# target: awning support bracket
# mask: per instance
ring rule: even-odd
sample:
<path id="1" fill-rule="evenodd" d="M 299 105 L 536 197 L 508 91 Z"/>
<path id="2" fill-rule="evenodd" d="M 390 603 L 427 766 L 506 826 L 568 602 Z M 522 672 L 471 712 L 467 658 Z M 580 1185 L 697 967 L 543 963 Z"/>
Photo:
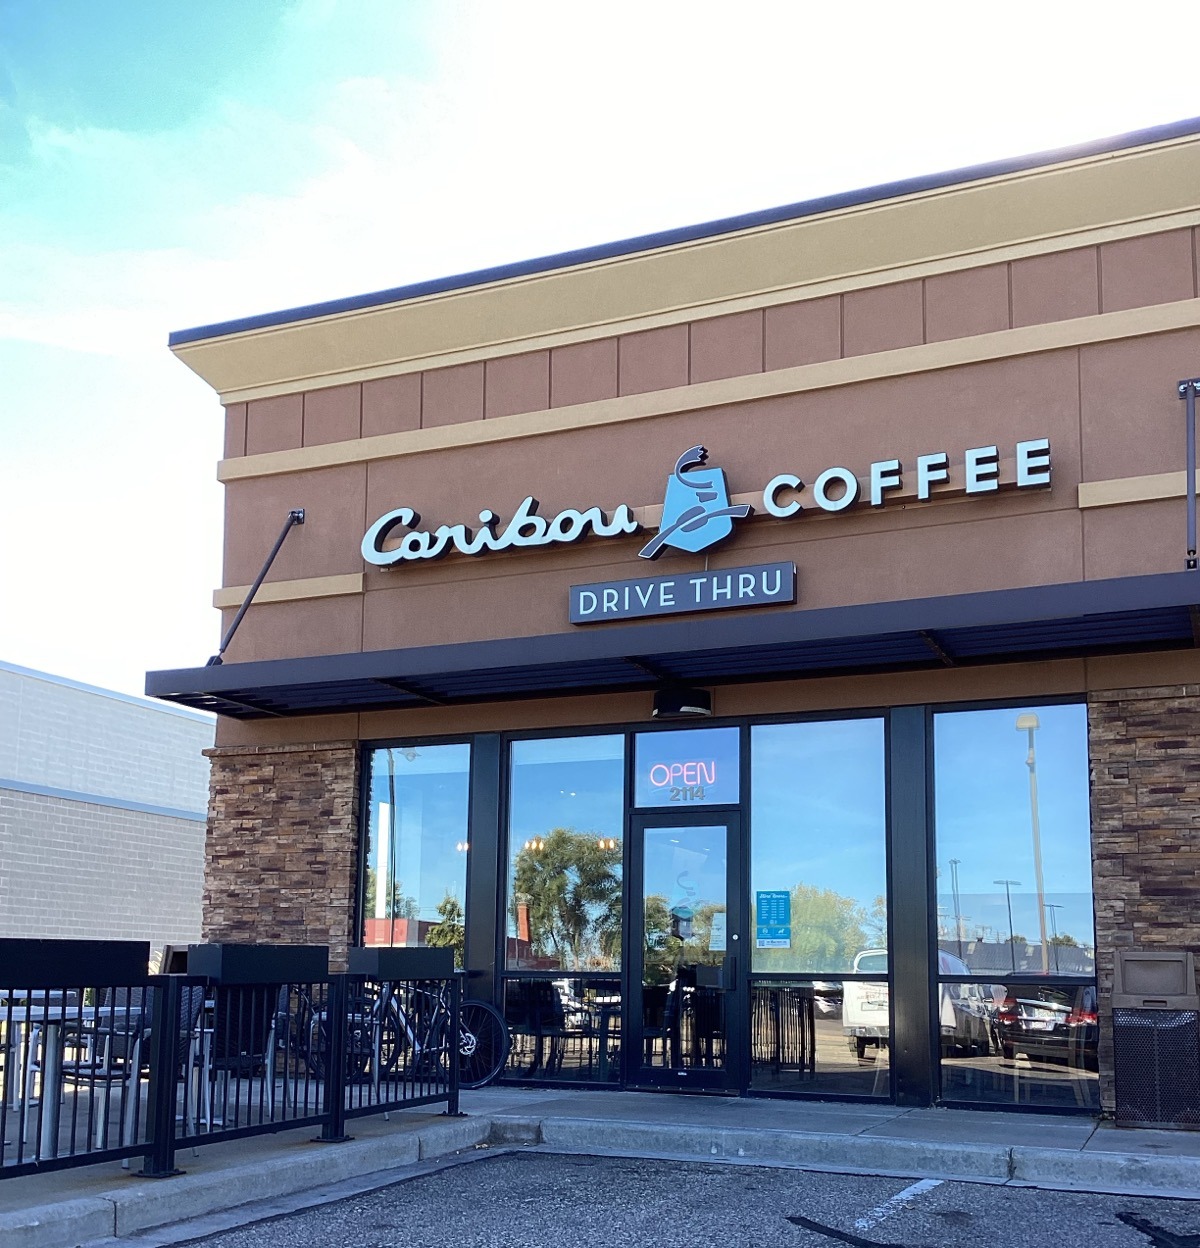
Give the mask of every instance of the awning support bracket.
<path id="1" fill-rule="evenodd" d="M 426 691 L 419 686 L 411 683 L 389 678 L 376 678 L 375 682 L 396 690 L 431 705 L 440 706 L 451 705 L 446 699 L 438 697 Z"/>
<path id="2" fill-rule="evenodd" d="M 1178 397 L 1185 401 L 1186 465 L 1185 471 L 1187 506 L 1187 551 L 1185 566 L 1186 570 L 1197 570 L 1196 425 L 1196 399 L 1200 386 L 1200 376 L 1180 381 L 1177 386 Z"/>
<path id="3" fill-rule="evenodd" d="M 218 652 L 208 660 L 206 666 L 217 666 L 223 663 L 223 655 L 237 630 L 293 526 L 305 523 L 305 510 L 300 508 L 290 510 L 284 525 L 273 547 L 221 642 Z"/>
<path id="4" fill-rule="evenodd" d="M 656 680 L 672 685 L 680 683 L 679 678 L 647 658 L 639 656 L 624 656 L 623 661 Z"/>
<path id="5" fill-rule="evenodd" d="M 956 659 L 947 651 L 940 641 L 932 632 L 922 630 L 919 634 L 921 639 L 934 655 L 947 667 L 955 667 L 957 663 Z"/>

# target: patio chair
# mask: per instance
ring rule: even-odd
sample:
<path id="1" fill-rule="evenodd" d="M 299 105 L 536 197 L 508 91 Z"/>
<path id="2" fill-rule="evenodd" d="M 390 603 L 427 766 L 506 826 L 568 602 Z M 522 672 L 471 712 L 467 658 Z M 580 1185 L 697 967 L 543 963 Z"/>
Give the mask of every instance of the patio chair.
<path id="1" fill-rule="evenodd" d="M 568 1047 L 575 1046 L 582 1062 L 583 1046 L 587 1046 L 587 1067 L 591 1067 L 591 1014 L 582 1004 L 568 999 L 555 981 L 544 980 L 515 980 L 508 983 L 505 1013 L 507 1020 L 515 1035 L 528 1039 L 529 1062 L 521 1073 L 528 1077 L 560 1075 Z"/>
<path id="2" fill-rule="evenodd" d="M 233 1105 L 234 1117 L 239 1116 L 241 1106 L 240 1085 L 242 1080 L 263 1080 L 259 1112 L 265 1099 L 268 1117 L 273 1118 L 275 1105 L 276 1032 L 280 1019 L 282 987 L 275 985 L 220 986 L 215 990 L 210 1046 L 204 1075 L 209 1103 L 209 1122 L 213 1121 L 211 1107 L 212 1087 L 219 1075 L 222 1085 L 221 1103 L 224 1111 L 229 1109 L 229 1085 L 231 1079 L 237 1082 Z"/>
<path id="3" fill-rule="evenodd" d="M 121 1127 L 116 1146 L 134 1144 L 140 1100 L 142 1074 L 147 1073 L 155 988 L 103 989 L 93 1019 L 80 1021 L 63 1045 L 73 1044 L 79 1056 L 60 1062 L 61 1085 L 87 1089 L 94 1096 L 89 1121 L 95 1121 L 95 1149 L 109 1147 L 111 1101 L 114 1090 L 119 1088 Z M 198 1044 L 198 1023 L 204 999 L 204 987 L 195 985 L 182 987 L 179 1009 L 177 1067 L 181 1075 L 192 1069 Z M 185 1092 L 184 1111 L 188 1128 L 194 1130 L 194 1099 Z M 104 1090 L 97 1109 L 94 1095 L 98 1088 Z M 40 1055 L 30 1066 L 41 1068 Z"/>

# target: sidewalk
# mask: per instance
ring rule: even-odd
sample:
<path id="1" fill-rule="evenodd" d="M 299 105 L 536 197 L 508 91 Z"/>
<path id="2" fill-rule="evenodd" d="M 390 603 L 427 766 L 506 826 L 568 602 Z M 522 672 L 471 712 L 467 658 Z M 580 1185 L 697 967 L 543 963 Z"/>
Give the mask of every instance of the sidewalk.
<path id="1" fill-rule="evenodd" d="M 0 1242 L 7 1248 L 64 1248 L 299 1192 L 313 1196 L 347 1179 L 390 1181 L 399 1167 L 483 1145 L 537 1147 L 556 1152 L 633 1155 L 1036 1186 L 1124 1194 L 1200 1198 L 1200 1133 L 1124 1130 L 1083 1118 L 934 1109 L 906 1110 L 891 1106 L 541 1089 L 500 1088 L 463 1094 L 464 1118 L 451 1119 L 415 1110 L 348 1123 L 354 1140 L 338 1144 L 314 1144 L 311 1129 L 220 1144 L 178 1154 L 185 1175 L 166 1180 L 145 1180 L 113 1163 L 0 1181 Z"/>

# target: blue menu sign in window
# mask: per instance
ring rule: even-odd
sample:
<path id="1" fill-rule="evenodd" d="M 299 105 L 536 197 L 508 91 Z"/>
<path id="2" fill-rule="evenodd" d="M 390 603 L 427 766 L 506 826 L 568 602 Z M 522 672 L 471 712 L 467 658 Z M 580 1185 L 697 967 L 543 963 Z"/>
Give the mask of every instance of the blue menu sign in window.
<path id="1" fill-rule="evenodd" d="M 791 897 L 788 891 L 760 891 L 756 893 L 756 947 L 765 949 L 774 948 L 791 948 Z"/>

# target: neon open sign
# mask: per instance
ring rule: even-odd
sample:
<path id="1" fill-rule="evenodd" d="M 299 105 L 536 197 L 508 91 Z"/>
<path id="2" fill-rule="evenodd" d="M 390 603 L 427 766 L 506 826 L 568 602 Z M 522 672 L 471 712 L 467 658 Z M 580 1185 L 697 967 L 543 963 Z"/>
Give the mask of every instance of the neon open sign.
<path id="1" fill-rule="evenodd" d="M 705 786 L 712 786 L 716 783 L 717 765 L 715 760 L 662 763 L 656 763 L 650 767 L 649 780 L 657 789 L 669 789 L 668 799 L 672 802 L 705 801 Z"/>
<path id="2" fill-rule="evenodd" d="M 635 748 L 636 804 L 641 807 L 664 807 L 681 803 L 732 804 L 739 800 L 738 729 L 717 728 L 659 732 L 638 734 Z"/>

